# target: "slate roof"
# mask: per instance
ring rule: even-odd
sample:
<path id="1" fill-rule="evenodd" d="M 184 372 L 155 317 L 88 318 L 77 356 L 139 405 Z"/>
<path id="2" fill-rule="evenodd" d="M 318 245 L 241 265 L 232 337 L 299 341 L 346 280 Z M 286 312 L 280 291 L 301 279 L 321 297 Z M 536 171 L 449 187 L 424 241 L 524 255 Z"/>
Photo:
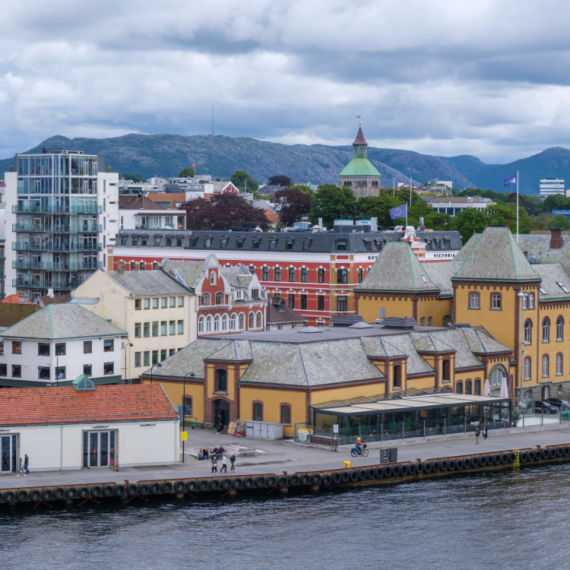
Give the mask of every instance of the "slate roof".
<path id="1" fill-rule="evenodd" d="M 121 273 L 117 271 L 110 271 L 106 274 L 113 280 L 129 292 L 132 297 L 143 297 L 163 295 L 187 295 L 188 291 L 173 279 L 161 271 L 155 270 L 149 270 L 147 271 L 125 271 Z"/>
<path id="2" fill-rule="evenodd" d="M 295 323 L 299 324 L 306 323 L 306 318 L 287 306 L 283 298 L 277 298 L 269 297 L 267 308 L 266 321 L 267 325 L 276 324 L 295 324 Z"/>
<path id="3" fill-rule="evenodd" d="M 559 249 L 550 249 L 551 237 L 551 233 L 547 234 L 523 234 L 519 235 L 519 244 L 522 250 L 529 253 L 529 259 L 533 260 L 538 263 L 552 263 L 561 262 L 564 253 L 568 252 L 570 245 L 569 237 L 566 233 L 561 235 L 563 247 Z"/>
<path id="4" fill-rule="evenodd" d="M 36 312 L 39 308 L 34 304 L 19 304 L 5 303 L 7 304 L 0 303 L 0 327 L 10 327 Z"/>
<path id="5" fill-rule="evenodd" d="M 197 285 L 200 278 L 205 275 L 205 261 L 174 261 L 167 259 L 161 263 L 162 270 L 173 277 L 185 286 L 193 290 Z"/>
<path id="6" fill-rule="evenodd" d="M 123 195 L 119 197 L 119 210 L 138 210 L 142 209 L 149 210 L 165 210 L 167 209 L 148 198 L 144 196 L 132 195 Z"/>
<path id="7" fill-rule="evenodd" d="M 77 391 L 74 387 L 26 388 L 14 388 L 0 391 L 0 426 L 21 425 L 65 424 L 76 423 L 176 420 L 178 416 L 165 392 L 159 384 L 134 384 L 130 385 L 102 385 L 91 391 Z"/>
<path id="8" fill-rule="evenodd" d="M 505 227 L 489 227 L 477 238 L 470 252 L 466 257 L 457 273 L 453 276 L 452 280 L 467 280 L 536 281 L 540 279 L 539 275 L 534 271 L 509 229 Z"/>
<path id="9" fill-rule="evenodd" d="M 47 340 L 101 337 L 127 337 L 127 332 L 79 305 L 71 304 L 55 304 L 49 305 L 2 332 L 1 336 L 8 338 L 36 339 Z"/>
<path id="10" fill-rule="evenodd" d="M 570 275 L 563 265 L 558 263 L 543 263 L 532 266 L 542 279 L 541 288 L 539 292 L 539 301 L 570 299 Z M 566 292 L 562 287 L 567 288 Z M 558 283 L 562 283 L 561 287 Z"/>
<path id="11" fill-rule="evenodd" d="M 61 294 L 63 295 L 47 296 L 41 296 L 36 299 L 35 303 L 40 307 L 44 307 L 50 304 L 54 304 L 67 303 L 71 301 L 71 294 Z"/>
<path id="12" fill-rule="evenodd" d="M 453 261 L 451 261 L 432 263 L 423 263 L 422 266 L 432 281 L 440 290 L 440 297 L 451 296 L 453 295 L 453 288 L 451 278 L 457 272 L 462 264 L 456 261 L 457 255 Z"/>
<path id="13" fill-rule="evenodd" d="M 354 290 L 373 291 L 396 291 L 400 292 L 419 291 L 425 292 L 430 291 L 439 292 L 439 288 L 433 282 L 425 269 L 425 265 L 421 264 L 407 242 L 388 243 L 379 255 L 362 282 L 356 286 Z"/>

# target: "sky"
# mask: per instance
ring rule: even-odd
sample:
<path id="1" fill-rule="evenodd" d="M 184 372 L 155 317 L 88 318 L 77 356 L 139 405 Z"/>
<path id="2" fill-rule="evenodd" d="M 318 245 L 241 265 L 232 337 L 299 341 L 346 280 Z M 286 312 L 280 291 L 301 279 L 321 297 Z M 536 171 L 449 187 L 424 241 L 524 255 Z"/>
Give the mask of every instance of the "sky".
<path id="1" fill-rule="evenodd" d="M 98 0 L 95 4 L 73 0 L 30 0 L 4 3 L 0 16 L 0 159 L 27 150 L 55 134 L 71 137 L 111 137 L 131 133 L 211 134 L 214 107 L 216 134 L 250 137 L 289 144 L 351 144 L 360 114 L 366 139 L 373 147 L 406 149 L 441 156 L 472 154 L 489 163 L 506 163 L 555 146 L 570 147 L 570 75 L 567 71 L 570 61 L 570 3 L 566 0 L 244 0 Z"/>

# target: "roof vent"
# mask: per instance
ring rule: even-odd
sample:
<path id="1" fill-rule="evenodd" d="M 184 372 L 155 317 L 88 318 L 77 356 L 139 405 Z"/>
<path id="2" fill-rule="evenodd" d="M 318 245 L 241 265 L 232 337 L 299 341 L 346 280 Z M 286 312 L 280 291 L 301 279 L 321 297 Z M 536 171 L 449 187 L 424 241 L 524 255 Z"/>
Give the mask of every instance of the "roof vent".
<path id="1" fill-rule="evenodd" d="M 349 326 L 348 328 L 355 329 L 365 329 L 372 328 L 372 325 L 369 324 L 364 322 L 358 322 L 354 324 Z"/>
<path id="2" fill-rule="evenodd" d="M 90 378 L 83 374 L 80 374 L 72 383 L 73 387 L 78 391 L 95 391 L 95 386 L 93 382 Z"/>
<path id="3" fill-rule="evenodd" d="M 382 324 L 386 328 L 407 328 L 411 329 L 417 326 L 416 320 L 412 318 L 404 317 L 405 318 L 397 317 L 388 317 L 383 320 Z"/>
<path id="4" fill-rule="evenodd" d="M 456 326 L 456 328 L 471 328 L 471 325 L 467 323 L 457 323 Z"/>
<path id="5" fill-rule="evenodd" d="M 318 327 L 309 326 L 305 327 L 300 327 L 296 329 L 298 333 L 322 333 L 323 331 L 321 327 Z"/>

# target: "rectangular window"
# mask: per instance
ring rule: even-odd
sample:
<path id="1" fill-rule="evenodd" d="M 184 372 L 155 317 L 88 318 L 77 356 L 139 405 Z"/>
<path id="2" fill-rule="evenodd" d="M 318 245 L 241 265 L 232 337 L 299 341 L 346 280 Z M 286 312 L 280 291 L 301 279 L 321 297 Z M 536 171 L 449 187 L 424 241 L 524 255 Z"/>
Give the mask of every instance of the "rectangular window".
<path id="1" fill-rule="evenodd" d="M 288 278 L 289 282 L 295 282 L 295 268 L 289 268 L 288 274 Z"/>
<path id="2" fill-rule="evenodd" d="M 491 309 L 494 310 L 501 310 L 502 308 L 502 303 L 501 294 L 499 293 L 494 293 L 492 294 L 491 295 Z"/>
<path id="3" fill-rule="evenodd" d="M 308 272 L 307 268 L 302 268 L 301 271 L 301 282 L 306 283 L 308 280 Z"/>
<path id="4" fill-rule="evenodd" d="M 268 281 L 269 279 L 269 268 L 267 267 L 263 267 L 262 272 L 262 280 L 264 281 Z"/>
<path id="5" fill-rule="evenodd" d="M 148 351 L 144 351 L 143 356 L 143 365 L 145 366 L 149 366 L 150 364 L 150 352 Z"/>
<path id="6" fill-rule="evenodd" d="M 159 299 L 157 298 L 153 298 L 152 301 L 152 308 L 154 309 L 158 309 L 159 307 Z"/>
<path id="7" fill-rule="evenodd" d="M 322 311 L 326 310 L 325 309 L 325 298 L 322 294 L 317 297 L 318 301 L 318 305 L 317 310 Z"/>
<path id="8" fill-rule="evenodd" d="M 321 269 L 318 270 L 318 282 L 320 283 L 324 283 L 325 281 L 325 270 L 321 268 Z"/>
<path id="9" fill-rule="evenodd" d="M 175 335 L 175 321 L 173 320 L 171 321 L 169 321 L 169 334 L 171 335 Z"/>
<path id="10" fill-rule="evenodd" d="M 253 406 L 253 420 L 256 421 L 263 421 L 263 407 L 261 403 L 254 403 Z"/>
<path id="11" fill-rule="evenodd" d="M 309 240 L 304 240 L 303 243 L 303 250 L 306 251 L 310 250 L 311 241 Z"/>
<path id="12" fill-rule="evenodd" d="M 179 296 L 178 299 L 178 307 L 184 307 L 184 298 L 183 296 Z"/>
<path id="13" fill-rule="evenodd" d="M 135 323 L 135 335 L 134 333 L 135 338 L 141 338 L 141 323 Z"/>
<path id="14" fill-rule="evenodd" d="M 159 331 L 158 326 L 158 322 L 153 322 L 152 325 L 152 336 L 155 337 L 159 336 L 158 331 Z"/>
<path id="15" fill-rule="evenodd" d="M 473 292 L 469 294 L 469 309 L 479 309 L 480 307 L 480 297 L 479 293 L 475 292 Z"/>
<path id="16" fill-rule="evenodd" d="M 145 310 L 146 310 L 150 309 L 150 300 L 149 298 L 145 298 L 143 301 L 143 305 Z"/>
<path id="17" fill-rule="evenodd" d="M 51 373 L 50 368 L 51 367 L 38 367 L 38 379 L 43 380 L 50 380 Z"/>
<path id="18" fill-rule="evenodd" d="M 167 351 L 166 349 L 162 349 L 160 355 L 160 360 L 161 362 L 165 360 L 167 357 Z"/>
<path id="19" fill-rule="evenodd" d="M 274 281 L 279 282 L 281 281 L 281 269 L 278 267 L 276 267 L 274 271 Z"/>
<path id="20" fill-rule="evenodd" d="M 162 297 L 161 300 L 161 307 L 162 309 L 166 309 L 167 307 L 167 297 Z"/>
<path id="21" fill-rule="evenodd" d="M 358 283 L 362 283 L 363 277 L 363 269 L 361 268 L 359 268 L 357 272 L 357 275 Z"/>
<path id="22" fill-rule="evenodd" d="M 284 424 L 291 424 L 291 407 L 288 405 L 282 405 L 281 408 L 281 423 Z"/>
<path id="23" fill-rule="evenodd" d="M 49 356 L 50 354 L 50 344 L 48 343 L 38 343 L 38 355 L 43 356 Z"/>
<path id="24" fill-rule="evenodd" d="M 57 343 L 55 346 L 55 354 L 59 356 L 67 355 L 66 354 L 66 344 L 64 343 Z"/>
<path id="25" fill-rule="evenodd" d="M 135 299 L 135 310 L 141 310 L 142 306 L 141 299 Z"/>
<path id="26" fill-rule="evenodd" d="M 147 322 L 143 324 L 143 336 L 146 338 L 150 336 L 150 323 Z"/>
<path id="27" fill-rule="evenodd" d="M 104 352 L 110 352 L 114 351 L 114 339 L 108 339 L 104 340 Z"/>
<path id="28" fill-rule="evenodd" d="M 137 367 L 141 367 L 141 352 L 135 352 L 134 359 L 134 366 Z"/>
<path id="29" fill-rule="evenodd" d="M 22 345 L 21 341 L 12 341 L 12 354 L 22 354 Z"/>
<path id="30" fill-rule="evenodd" d="M 90 377 L 92 376 L 92 365 L 90 364 L 84 364 L 83 367 L 83 374 Z"/>
<path id="31" fill-rule="evenodd" d="M 153 350 L 152 353 L 152 365 L 154 366 L 158 361 L 158 350 Z"/>
<path id="32" fill-rule="evenodd" d="M 169 306 L 170 308 L 174 308 L 175 307 L 176 299 L 175 297 L 169 297 Z"/>
<path id="33" fill-rule="evenodd" d="M 7 376 L 7 364 L 3 363 L 0 363 L 0 376 Z"/>
<path id="34" fill-rule="evenodd" d="M 55 376 L 57 380 L 65 380 L 66 378 L 66 368 L 67 367 L 64 366 L 60 367 L 56 367 L 55 370 Z"/>
<path id="35" fill-rule="evenodd" d="M 104 375 L 113 375 L 114 373 L 114 363 L 112 362 L 108 363 L 104 363 Z"/>
<path id="36" fill-rule="evenodd" d="M 184 333 L 184 321 L 182 320 L 178 320 L 178 334 L 180 335 Z"/>
<path id="37" fill-rule="evenodd" d="M 166 336 L 167 334 L 167 321 L 161 321 L 161 336 Z"/>
<path id="38" fill-rule="evenodd" d="M 169 350 L 169 356 L 171 356 L 175 354 L 176 350 L 177 349 L 172 348 L 170 349 Z"/>
<path id="39" fill-rule="evenodd" d="M 86 354 L 91 354 L 92 352 L 92 341 L 84 341 L 83 346 L 83 353 Z"/>
<path id="40" fill-rule="evenodd" d="M 288 294 L 288 304 L 289 308 L 294 309 L 295 307 L 295 294 Z"/>
<path id="41" fill-rule="evenodd" d="M 347 297 L 345 296 L 338 296 L 337 299 L 337 311 L 347 311 Z"/>
<path id="42" fill-rule="evenodd" d="M 0 341 L 0 355 L 3 355 L 4 353 L 4 342 L 2 341 Z"/>
<path id="43" fill-rule="evenodd" d="M 301 294 L 300 301 L 300 309 L 302 310 L 306 310 L 307 308 L 307 295 L 305 294 Z"/>
<path id="44" fill-rule="evenodd" d="M 432 317 L 428 317 L 427 322 L 427 326 L 432 326 Z"/>
<path id="45" fill-rule="evenodd" d="M 12 377 L 15 378 L 21 378 L 21 365 L 12 365 Z"/>

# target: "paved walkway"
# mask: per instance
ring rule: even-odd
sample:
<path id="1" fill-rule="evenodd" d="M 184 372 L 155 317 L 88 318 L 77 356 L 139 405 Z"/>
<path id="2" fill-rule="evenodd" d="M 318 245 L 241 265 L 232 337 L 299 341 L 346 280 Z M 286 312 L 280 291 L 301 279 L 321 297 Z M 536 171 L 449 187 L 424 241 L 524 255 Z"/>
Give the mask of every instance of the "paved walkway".
<path id="1" fill-rule="evenodd" d="M 328 450 L 307 447 L 287 440 L 270 441 L 247 439 L 240 439 L 237 444 L 264 451 L 266 455 L 238 458 L 236 462 L 236 475 L 273 473 L 277 474 L 326 469 L 342 469 L 344 460 L 350 460 L 353 467 L 378 464 L 380 443 L 368 445 L 370 453 L 368 458 L 350 458 L 350 446 L 345 446 L 335 453 Z M 137 468 L 99 469 L 59 472 L 33 472 L 33 457 L 30 458 L 32 470 L 27 477 L 12 474 L 0 476 L 0 489 L 11 488 L 122 482 L 126 480 L 133 482 L 157 479 L 176 479 L 211 476 L 211 466 L 209 461 L 198 461 L 187 452 L 184 463 L 179 465 Z M 416 445 L 405 445 L 398 448 L 398 461 L 414 461 L 419 458 L 424 460 L 477 453 L 494 452 L 528 447 L 570 444 L 570 426 L 563 429 L 502 434 L 491 431 L 488 440 L 477 445 L 473 435 L 467 438 L 433 441 Z M 186 444 L 187 450 L 198 447 L 230 446 L 236 444 L 236 438 L 207 430 L 189 431 L 189 439 Z"/>

